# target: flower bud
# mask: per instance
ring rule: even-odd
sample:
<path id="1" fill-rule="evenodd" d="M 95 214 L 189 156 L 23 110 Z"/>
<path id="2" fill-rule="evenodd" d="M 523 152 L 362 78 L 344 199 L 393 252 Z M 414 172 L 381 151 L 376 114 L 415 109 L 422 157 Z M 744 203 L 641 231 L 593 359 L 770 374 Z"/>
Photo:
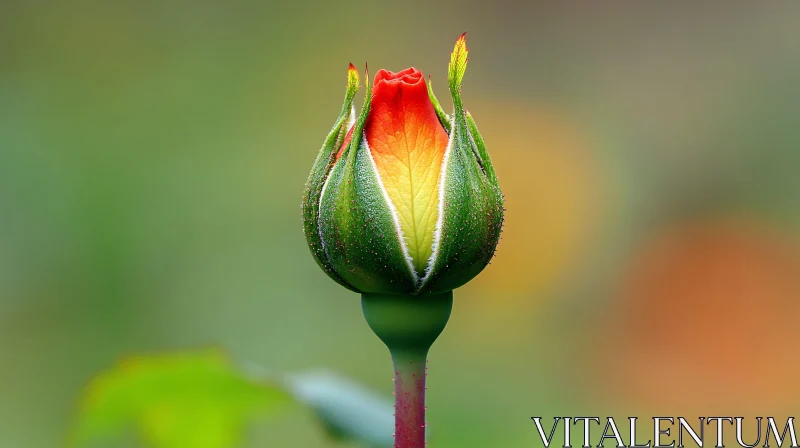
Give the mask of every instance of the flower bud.
<path id="1" fill-rule="evenodd" d="M 454 108 L 449 117 L 442 109 L 420 71 L 410 68 L 397 73 L 381 70 L 376 74 L 373 88 L 366 80 L 367 96 L 357 119 L 352 101 L 360 83 L 355 68 L 350 64 L 345 101 L 341 112 L 317 157 L 308 180 L 302 206 L 306 238 L 315 260 L 330 277 L 347 288 L 360 293 L 425 294 L 447 292 L 465 284 L 479 273 L 492 259 L 500 234 L 503 220 L 503 198 L 485 145 L 470 114 L 463 109 L 460 89 L 467 62 L 466 42 L 463 34 L 457 41 L 448 70 L 448 80 Z"/>

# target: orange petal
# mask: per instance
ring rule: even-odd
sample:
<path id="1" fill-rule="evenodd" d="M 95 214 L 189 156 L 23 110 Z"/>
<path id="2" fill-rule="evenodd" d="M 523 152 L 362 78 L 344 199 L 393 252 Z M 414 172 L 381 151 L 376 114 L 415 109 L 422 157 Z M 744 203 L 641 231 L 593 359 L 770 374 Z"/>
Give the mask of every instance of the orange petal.
<path id="1" fill-rule="evenodd" d="M 418 275 L 424 272 L 431 254 L 435 228 L 438 217 L 438 186 L 442 162 L 448 142 L 448 136 L 437 117 L 421 72 L 412 67 L 397 73 L 381 70 L 376 74 L 370 111 L 365 126 L 366 139 L 383 185 L 396 210 L 408 251 Z"/>

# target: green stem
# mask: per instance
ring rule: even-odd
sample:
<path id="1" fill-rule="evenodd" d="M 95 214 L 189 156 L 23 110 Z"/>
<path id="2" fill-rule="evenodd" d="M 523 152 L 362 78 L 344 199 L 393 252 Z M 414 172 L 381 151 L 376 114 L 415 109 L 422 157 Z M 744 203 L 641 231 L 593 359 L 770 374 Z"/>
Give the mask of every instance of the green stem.
<path id="1" fill-rule="evenodd" d="M 362 306 L 366 320 L 374 332 L 388 346 L 395 368 L 395 448 L 425 448 L 425 401 L 426 361 L 428 350 L 444 328 L 449 318 L 452 307 L 452 291 L 443 294 L 419 296 L 388 294 L 362 294 Z"/>

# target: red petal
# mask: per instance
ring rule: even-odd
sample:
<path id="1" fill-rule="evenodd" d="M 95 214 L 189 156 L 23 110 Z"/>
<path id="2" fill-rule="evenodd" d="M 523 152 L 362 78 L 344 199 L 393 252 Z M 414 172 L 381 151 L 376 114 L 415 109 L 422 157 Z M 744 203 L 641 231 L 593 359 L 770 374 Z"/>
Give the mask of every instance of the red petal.
<path id="1" fill-rule="evenodd" d="M 422 72 L 412 67 L 397 73 L 381 70 L 376 74 L 370 111 L 365 126 L 365 135 L 384 187 L 397 210 L 410 255 L 414 259 L 416 268 L 422 272 L 432 249 L 433 231 L 438 215 L 438 183 L 442 160 L 448 143 L 448 136 L 440 123 L 430 100 Z"/>
<path id="2" fill-rule="evenodd" d="M 353 126 L 351 126 L 344 138 L 343 142 L 336 155 L 336 157 L 335 162 L 339 162 L 338 161 L 349 144 L 352 138 L 352 135 L 355 127 L 355 123 Z"/>

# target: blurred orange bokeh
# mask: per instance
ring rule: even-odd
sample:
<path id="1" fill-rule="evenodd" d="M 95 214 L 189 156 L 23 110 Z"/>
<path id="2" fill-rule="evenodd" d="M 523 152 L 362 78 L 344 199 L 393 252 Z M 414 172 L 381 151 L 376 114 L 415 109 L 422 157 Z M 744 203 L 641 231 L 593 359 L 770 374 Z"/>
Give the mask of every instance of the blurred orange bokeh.
<path id="1" fill-rule="evenodd" d="M 800 306 L 800 260 L 796 241 L 763 224 L 731 219 L 715 219 L 686 223 L 666 230 L 643 245 L 624 272 L 618 301 L 608 308 L 614 323 L 612 332 L 598 338 L 597 332 L 591 334 L 604 348 L 594 347 L 613 369 L 606 372 L 612 389 L 598 392 L 624 396 L 629 401 L 661 406 L 715 406 L 724 409 L 727 404 L 734 409 L 783 406 L 791 405 L 800 390 L 795 373 L 800 363 L 794 352 L 800 343 L 796 325 Z"/>

